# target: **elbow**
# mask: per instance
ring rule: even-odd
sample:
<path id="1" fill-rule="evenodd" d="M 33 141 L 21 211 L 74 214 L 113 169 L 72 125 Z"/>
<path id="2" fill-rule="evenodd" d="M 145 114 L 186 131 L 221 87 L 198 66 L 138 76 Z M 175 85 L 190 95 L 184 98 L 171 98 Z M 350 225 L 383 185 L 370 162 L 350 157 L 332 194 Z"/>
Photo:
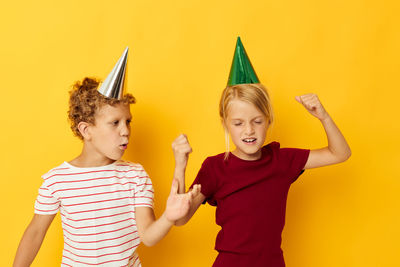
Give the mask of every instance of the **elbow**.
<path id="1" fill-rule="evenodd" d="M 143 239 L 140 241 L 147 247 L 151 247 L 157 244 L 157 242 L 149 240 Z"/>
<path id="2" fill-rule="evenodd" d="M 352 154 L 352 152 L 349 146 L 345 154 L 344 161 L 348 160 L 351 156 Z"/>
<path id="3" fill-rule="evenodd" d="M 151 247 L 155 245 L 157 243 L 153 242 L 145 242 L 147 243 L 143 242 L 143 244 L 147 247 Z"/>
<path id="4" fill-rule="evenodd" d="M 339 158 L 338 156 L 338 161 L 339 163 L 347 161 L 347 160 L 351 157 L 352 153 L 350 148 L 348 148 Z"/>

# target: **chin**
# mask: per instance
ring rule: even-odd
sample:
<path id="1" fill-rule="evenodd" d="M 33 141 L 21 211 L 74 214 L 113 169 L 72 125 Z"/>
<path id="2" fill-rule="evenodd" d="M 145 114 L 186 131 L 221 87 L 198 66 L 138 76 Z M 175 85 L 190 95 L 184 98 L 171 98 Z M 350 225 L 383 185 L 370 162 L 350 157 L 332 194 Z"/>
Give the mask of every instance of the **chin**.
<path id="1" fill-rule="evenodd" d="M 113 161 L 116 161 L 122 158 L 123 155 L 109 155 L 111 156 L 107 156 L 107 158 Z"/>

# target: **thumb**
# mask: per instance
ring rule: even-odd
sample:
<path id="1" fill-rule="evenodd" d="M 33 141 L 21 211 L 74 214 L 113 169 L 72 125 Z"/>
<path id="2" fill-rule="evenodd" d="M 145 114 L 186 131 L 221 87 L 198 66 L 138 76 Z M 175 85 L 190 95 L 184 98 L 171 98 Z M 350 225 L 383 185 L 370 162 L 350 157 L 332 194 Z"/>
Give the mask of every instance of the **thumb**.
<path id="1" fill-rule="evenodd" d="M 177 179 L 173 179 L 173 182 L 172 183 L 170 195 L 177 194 L 179 185 L 179 181 Z"/>

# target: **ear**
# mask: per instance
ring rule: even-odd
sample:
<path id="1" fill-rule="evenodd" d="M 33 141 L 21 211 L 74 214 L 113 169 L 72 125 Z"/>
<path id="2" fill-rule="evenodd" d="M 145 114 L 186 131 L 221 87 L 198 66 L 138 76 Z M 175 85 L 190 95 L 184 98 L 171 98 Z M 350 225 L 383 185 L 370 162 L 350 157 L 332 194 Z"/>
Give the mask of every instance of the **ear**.
<path id="1" fill-rule="evenodd" d="M 89 122 L 82 122 L 84 121 L 80 122 L 79 123 L 77 127 L 84 140 L 89 140 L 91 139 L 90 128 L 91 124 L 87 123 Z"/>

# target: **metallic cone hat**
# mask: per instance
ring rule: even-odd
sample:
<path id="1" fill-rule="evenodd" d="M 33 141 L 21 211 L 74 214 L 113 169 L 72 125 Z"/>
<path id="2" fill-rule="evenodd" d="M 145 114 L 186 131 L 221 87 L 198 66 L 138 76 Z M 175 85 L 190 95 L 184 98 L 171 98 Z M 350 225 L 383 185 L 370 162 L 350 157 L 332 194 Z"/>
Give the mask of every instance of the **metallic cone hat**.
<path id="1" fill-rule="evenodd" d="M 125 78 L 125 74 L 127 62 L 128 50 L 129 48 L 127 47 L 118 61 L 111 72 L 104 81 L 101 85 L 98 90 L 101 94 L 108 98 L 111 98 L 120 99 L 123 93 Z"/>
<path id="2" fill-rule="evenodd" d="M 258 83 L 260 82 L 254 70 L 245 50 L 241 41 L 240 36 L 237 39 L 236 47 L 229 76 L 227 86 L 232 86 L 237 84 Z"/>

